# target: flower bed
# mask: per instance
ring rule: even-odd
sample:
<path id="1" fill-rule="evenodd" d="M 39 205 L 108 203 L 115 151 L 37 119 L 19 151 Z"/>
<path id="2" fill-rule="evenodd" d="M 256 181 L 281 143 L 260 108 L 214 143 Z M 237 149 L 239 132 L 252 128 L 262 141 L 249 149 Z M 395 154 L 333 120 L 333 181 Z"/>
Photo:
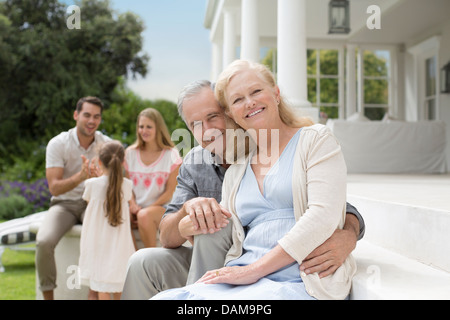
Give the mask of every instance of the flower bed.
<path id="1" fill-rule="evenodd" d="M 0 180 L 0 220 L 8 220 L 25 216 L 32 213 L 47 210 L 49 206 L 51 195 L 48 188 L 48 184 L 46 178 L 42 178 L 32 182 L 10 181 Z"/>

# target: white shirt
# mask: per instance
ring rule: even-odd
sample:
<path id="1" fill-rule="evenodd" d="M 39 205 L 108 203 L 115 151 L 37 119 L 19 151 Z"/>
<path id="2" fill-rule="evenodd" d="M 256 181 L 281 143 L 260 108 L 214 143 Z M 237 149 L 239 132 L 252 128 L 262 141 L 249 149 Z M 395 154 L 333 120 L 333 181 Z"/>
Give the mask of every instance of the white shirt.
<path id="1" fill-rule="evenodd" d="M 61 133 L 50 140 L 47 146 L 46 153 L 46 168 L 55 168 L 53 167 L 64 168 L 63 179 L 66 179 L 72 176 L 81 170 L 82 164 L 81 155 L 84 155 L 87 159 L 92 160 L 97 154 L 99 146 L 103 143 L 112 140 L 98 131 L 95 134 L 93 143 L 86 150 L 81 146 L 77 134 L 77 129 L 76 127 Z M 52 200 L 81 200 L 84 189 L 84 181 L 75 188 L 61 195 L 52 197 Z"/>

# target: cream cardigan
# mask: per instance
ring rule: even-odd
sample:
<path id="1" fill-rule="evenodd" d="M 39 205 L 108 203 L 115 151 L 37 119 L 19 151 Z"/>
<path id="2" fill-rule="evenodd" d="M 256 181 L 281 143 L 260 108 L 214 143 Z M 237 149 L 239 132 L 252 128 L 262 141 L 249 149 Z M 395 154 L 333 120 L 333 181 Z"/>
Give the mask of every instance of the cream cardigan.
<path id="1" fill-rule="evenodd" d="M 346 195 L 346 167 L 340 145 L 327 127 L 319 124 L 303 128 L 296 148 L 292 179 L 292 186 L 293 194 L 298 196 L 293 198 L 296 224 L 278 243 L 284 250 L 300 264 L 306 256 L 331 236 L 337 228 L 342 229 L 345 221 Z M 330 276 L 320 279 L 317 273 L 307 275 L 302 272 L 301 277 L 309 294 L 318 299 L 343 299 L 347 297 L 350 291 L 352 278 L 356 271 L 356 264 L 351 254 L 341 266 Z M 242 246 L 244 238 L 244 230 L 235 210 L 235 200 L 238 188 L 246 169 L 251 155 L 245 159 L 245 163 L 235 164 L 228 169 L 224 179 L 221 204 L 232 213 L 233 227 L 233 244 L 226 257 L 226 263 L 239 257 L 242 253 Z"/>

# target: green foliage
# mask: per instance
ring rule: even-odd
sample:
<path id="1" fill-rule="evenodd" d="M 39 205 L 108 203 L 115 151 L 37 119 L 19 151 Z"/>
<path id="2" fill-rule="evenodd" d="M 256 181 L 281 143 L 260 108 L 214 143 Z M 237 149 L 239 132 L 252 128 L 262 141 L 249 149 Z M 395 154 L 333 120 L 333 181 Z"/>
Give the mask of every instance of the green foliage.
<path id="1" fill-rule="evenodd" d="M 4 197 L 0 198 L 0 219 L 7 220 L 23 217 L 32 213 L 33 211 L 33 205 L 28 202 L 26 198 L 20 195 L 15 194 L 8 197 Z"/>
<path id="2" fill-rule="evenodd" d="M 49 191 L 47 182 L 44 177 L 33 182 L 29 182 L 0 180 L 0 219 L 11 219 L 27 215 L 33 212 L 43 211 L 48 209 L 50 202 L 51 195 Z"/>
<path id="3" fill-rule="evenodd" d="M 46 144 L 41 144 L 39 141 L 29 140 L 21 140 L 17 146 L 17 155 L 11 154 L 9 159 L 12 159 L 12 164 L 0 158 L 0 168 L 2 173 L 0 176 L 1 179 L 12 181 L 32 181 L 44 178 L 45 176 L 45 160 Z M 25 156 L 19 156 L 21 155 L 27 155 Z"/>
<path id="4" fill-rule="evenodd" d="M 388 63 L 385 57 L 377 55 L 377 51 L 371 51 L 367 50 L 363 52 L 364 68 L 364 76 L 370 78 L 364 80 L 364 104 L 382 105 L 386 105 L 389 103 L 388 88 L 388 82 L 386 78 L 388 75 Z M 372 120 L 381 120 L 387 111 L 386 107 L 381 106 L 379 107 L 365 107 L 364 112 L 365 116 Z"/>
<path id="5" fill-rule="evenodd" d="M 127 145 L 132 144 L 136 139 L 136 123 L 137 117 L 141 111 L 147 108 L 153 108 L 158 110 L 164 119 L 170 133 L 177 129 L 183 128 L 187 129 L 183 120 L 179 117 L 176 104 L 172 102 L 164 100 L 158 100 L 154 101 L 143 99 L 127 88 L 121 80 L 114 93 L 114 100 L 109 109 L 103 112 L 101 128 L 103 132 L 113 138 L 122 142 Z"/>
<path id="6" fill-rule="evenodd" d="M 112 102 L 111 95 L 121 76 L 146 76 L 149 56 L 140 53 L 142 46 L 143 21 L 136 14 L 112 12 L 109 1 L 84 0 L 79 3 L 81 14 L 81 29 L 68 29 L 66 25 L 66 6 L 56 0 L 42 1 L 38 0 L 6 1 L 0 2 L 0 106 L 0 157 L 3 163 L 14 163 L 14 155 L 26 158 L 30 155 L 17 147 L 25 140 L 32 140 L 40 144 L 46 144 L 48 140 L 56 134 L 73 126 L 73 112 L 78 99 L 91 94 L 100 97 L 107 106 Z"/>
<path id="7" fill-rule="evenodd" d="M 273 72 L 276 70 L 276 49 L 272 49 L 269 49 L 266 55 L 261 61 L 261 63 L 265 65 Z"/>

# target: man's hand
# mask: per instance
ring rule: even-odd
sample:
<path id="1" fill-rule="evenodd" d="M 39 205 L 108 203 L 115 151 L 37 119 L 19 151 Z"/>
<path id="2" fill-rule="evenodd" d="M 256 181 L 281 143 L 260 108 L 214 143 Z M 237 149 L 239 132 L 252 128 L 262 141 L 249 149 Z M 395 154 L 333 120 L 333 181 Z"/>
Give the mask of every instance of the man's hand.
<path id="1" fill-rule="evenodd" d="M 359 230 L 359 220 L 352 214 L 346 214 L 346 220 L 343 231 L 339 229 L 334 232 L 332 236 L 321 245 L 311 252 L 305 259 L 300 266 L 300 270 L 305 272 L 307 274 L 318 272 L 321 279 L 333 273 L 342 265 L 345 260 L 355 248 L 356 246 Z"/>
<path id="2" fill-rule="evenodd" d="M 64 179 L 64 168 L 60 167 L 54 167 L 46 169 L 46 176 L 51 194 L 54 196 L 58 196 L 70 191 L 77 187 L 81 183 L 85 180 L 89 178 L 89 160 L 85 156 L 81 155 L 82 166 L 80 171 L 68 178 Z"/>
<path id="3" fill-rule="evenodd" d="M 356 238 L 354 232 L 343 230 L 336 230 L 332 236 L 321 245 L 310 253 L 305 259 L 300 266 L 300 270 L 305 272 L 307 274 L 318 272 L 321 279 L 335 272 L 343 263 L 349 254 L 352 252 L 356 245 Z"/>
<path id="4" fill-rule="evenodd" d="M 200 231 L 204 234 L 208 233 L 214 233 L 218 231 L 227 226 L 229 222 L 227 219 L 231 217 L 231 213 L 227 210 L 218 204 L 217 200 L 213 198 L 206 198 L 198 197 L 200 198 L 195 198 L 188 201 L 184 204 L 184 209 L 186 213 L 190 218 L 192 225 L 194 231 Z"/>
<path id="5" fill-rule="evenodd" d="M 186 216 L 182 219 L 181 219 L 178 225 L 178 229 L 180 233 L 181 236 L 186 239 L 193 245 L 194 236 L 202 233 L 197 230 L 194 230 L 194 227 L 192 222 L 189 216 Z"/>
<path id="6" fill-rule="evenodd" d="M 90 162 L 89 169 L 89 176 L 90 178 L 95 177 L 100 177 L 103 173 L 98 163 L 98 157 L 94 157 Z"/>
<path id="7" fill-rule="evenodd" d="M 90 169 L 89 165 L 90 161 L 83 155 L 81 155 L 82 163 L 82 167 L 80 173 L 80 177 L 82 182 L 90 177 L 89 171 Z"/>

